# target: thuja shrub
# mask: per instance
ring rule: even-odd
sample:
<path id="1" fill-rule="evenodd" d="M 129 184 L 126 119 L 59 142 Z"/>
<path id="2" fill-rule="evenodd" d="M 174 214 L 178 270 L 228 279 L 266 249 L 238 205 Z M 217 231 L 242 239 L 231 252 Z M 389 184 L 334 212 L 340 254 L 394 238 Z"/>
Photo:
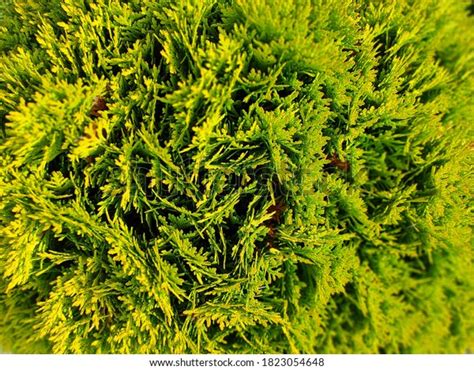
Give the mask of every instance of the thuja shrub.
<path id="1" fill-rule="evenodd" d="M 472 215 L 473 76 L 473 24 L 468 1 L 454 0 L 189 0 L 173 1 L 133 0 L 2 0 L 0 8 L 0 344 L 6 350 L 17 352 L 89 353 L 396 353 L 466 352 L 473 349 L 474 319 Z"/>

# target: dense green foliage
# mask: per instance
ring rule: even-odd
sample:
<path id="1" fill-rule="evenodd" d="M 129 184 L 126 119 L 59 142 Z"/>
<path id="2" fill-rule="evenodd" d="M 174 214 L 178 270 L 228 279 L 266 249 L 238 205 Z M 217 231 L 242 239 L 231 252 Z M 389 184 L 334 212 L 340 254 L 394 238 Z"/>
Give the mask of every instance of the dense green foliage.
<path id="1" fill-rule="evenodd" d="M 400 352 L 462 352 L 474 347 L 474 294 L 472 232 L 472 178 L 474 34 L 466 0 L 160 0 L 2 0 L 0 10 L 0 344 L 14 352 L 111 353 Z"/>

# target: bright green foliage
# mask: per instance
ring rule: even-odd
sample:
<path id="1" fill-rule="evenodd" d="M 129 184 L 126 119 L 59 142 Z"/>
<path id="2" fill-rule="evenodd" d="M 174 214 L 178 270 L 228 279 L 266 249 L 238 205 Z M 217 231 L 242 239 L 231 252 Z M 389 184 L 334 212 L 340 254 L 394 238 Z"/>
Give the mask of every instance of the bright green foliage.
<path id="1" fill-rule="evenodd" d="M 308 353 L 312 352 L 375 353 L 463 352 L 474 347 L 474 293 L 472 233 L 473 61 L 474 32 L 467 1 L 459 0 L 96 0 L 3 0 L 0 4 L 0 328 L 0 345 L 15 352 L 91 353 Z M 107 103 L 98 111 L 100 98 Z"/>

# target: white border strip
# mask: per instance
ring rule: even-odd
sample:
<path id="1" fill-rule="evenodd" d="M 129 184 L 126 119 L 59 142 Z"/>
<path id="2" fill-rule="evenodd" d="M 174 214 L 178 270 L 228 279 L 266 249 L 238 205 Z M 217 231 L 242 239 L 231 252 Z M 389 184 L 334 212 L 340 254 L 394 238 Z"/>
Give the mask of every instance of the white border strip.
<path id="1" fill-rule="evenodd" d="M 1 354 L 0 359 L 0 370 L 91 370 L 100 369 L 121 370 L 154 369 L 168 370 L 189 369 L 213 369 L 220 370 L 224 369 L 261 370 L 295 369 L 304 370 L 400 370 L 474 370 L 474 355 L 469 354 L 463 355 L 21 355 Z"/>

